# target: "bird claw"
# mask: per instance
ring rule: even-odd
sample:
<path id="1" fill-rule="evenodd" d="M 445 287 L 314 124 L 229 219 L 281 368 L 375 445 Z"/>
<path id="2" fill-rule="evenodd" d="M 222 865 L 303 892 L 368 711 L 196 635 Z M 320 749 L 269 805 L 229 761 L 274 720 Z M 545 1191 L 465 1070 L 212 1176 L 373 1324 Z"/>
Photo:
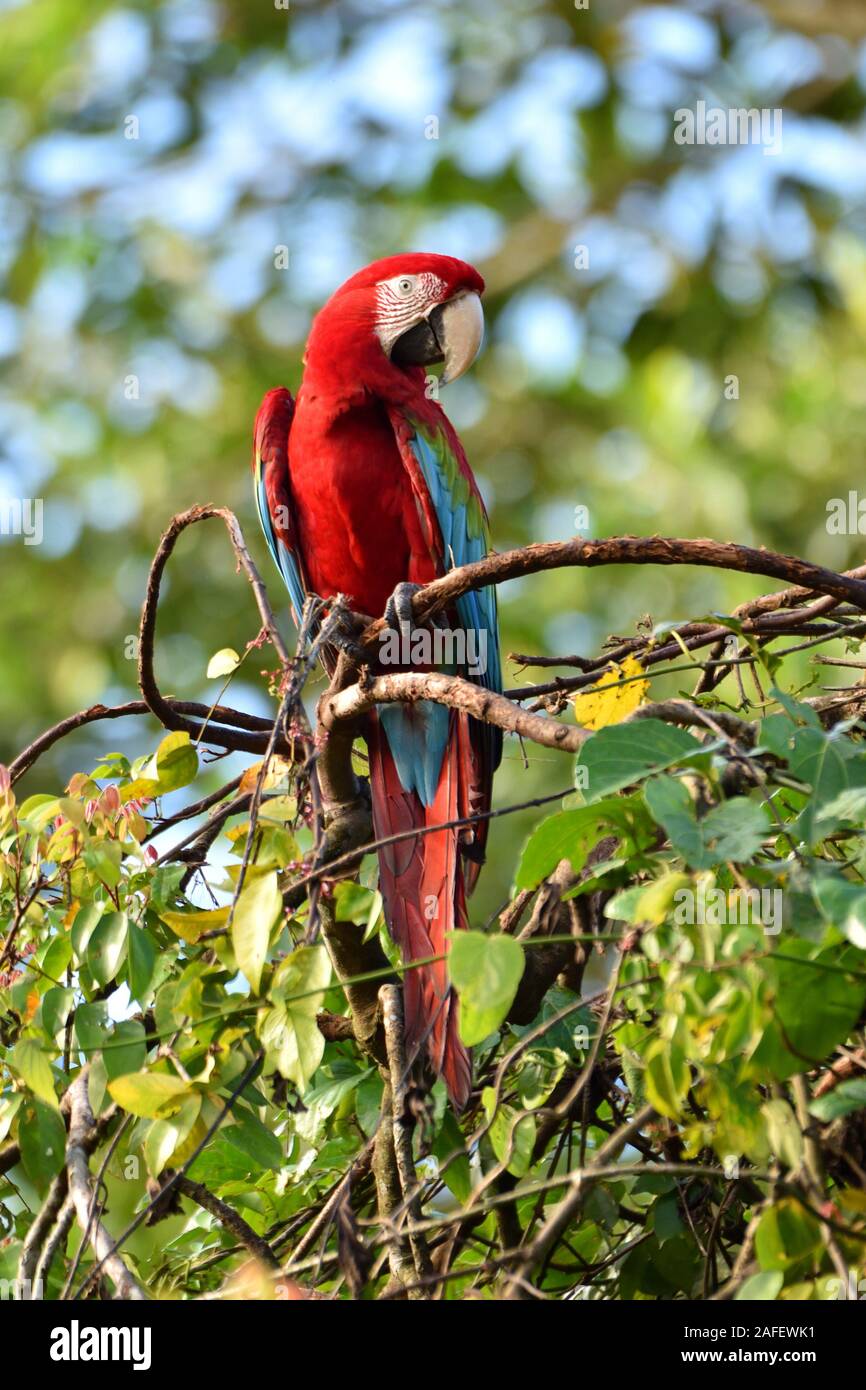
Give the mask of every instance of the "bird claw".
<path id="1" fill-rule="evenodd" d="M 331 639 L 334 647 L 348 658 L 354 665 L 359 667 L 370 660 L 369 653 L 352 637 L 337 634 Z"/>
<path id="2" fill-rule="evenodd" d="M 350 614 L 346 614 L 340 621 L 328 638 L 330 644 L 352 661 L 354 665 L 359 666 L 369 661 L 369 654 L 357 640 L 357 627 Z"/>
<path id="3" fill-rule="evenodd" d="M 413 597 L 423 586 L 409 582 L 401 582 L 396 585 L 385 606 L 384 617 L 389 626 L 402 632 L 404 623 L 410 629 L 415 626 L 412 604 Z"/>

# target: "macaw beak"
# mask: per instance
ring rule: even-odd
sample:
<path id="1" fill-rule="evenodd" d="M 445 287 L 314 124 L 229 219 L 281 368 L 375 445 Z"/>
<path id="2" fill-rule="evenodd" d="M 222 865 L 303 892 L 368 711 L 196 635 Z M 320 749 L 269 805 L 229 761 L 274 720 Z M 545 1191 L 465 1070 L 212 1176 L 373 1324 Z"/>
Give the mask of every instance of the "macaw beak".
<path id="1" fill-rule="evenodd" d="M 434 307 L 425 317 L 398 338 L 391 349 L 391 360 L 402 366 L 417 365 L 424 366 L 442 362 L 444 367 L 440 380 L 443 385 L 456 380 L 471 366 L 478 354 L 483 339 L 484 319 L 480 298 L 475 292 L 460 292 L 451 299 Z"/>

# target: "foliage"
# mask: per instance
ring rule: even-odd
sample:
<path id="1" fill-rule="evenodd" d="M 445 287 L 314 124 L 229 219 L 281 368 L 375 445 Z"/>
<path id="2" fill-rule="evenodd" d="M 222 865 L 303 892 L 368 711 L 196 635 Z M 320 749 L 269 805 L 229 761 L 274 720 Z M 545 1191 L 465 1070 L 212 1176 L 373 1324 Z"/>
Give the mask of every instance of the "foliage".
<path id="1" fill-rule="evenodd" d="M 213 499 L 252 516 L 247 462 L 251 419 L 264 388 L 298 382 L 309 318 L 344 275 L 377 256 L 420 246 L 469 258 L 487 278 L 488 351 L 444 399 L 484 489 L 497 550 L 573 534 L 710 534 L 806 555 L 838 570 L 861 559 L 862 516 L 834 529 L 828 519 L 862 475 L 864 13 L 854 0 L 713 5 L 575 5 L 569 0 L 258 5 L 213 0 L 44 1 L 7 7 L 2 48 L 0 355 L 12 360 L 0 397 L 0 753 L 8 760 L 53 721 L 95 701 L 134 695 L 138 617 L 155 536 L 174 511 Z M 576 761 L 573 790 L 550 815 L 530 803 L 561 786 L 562 753 L 507 744 L 487 862 L 453 966 L 477 1082 L 469 1109 L 455 1117 L 439 1085 L 409 1093 L 427 1238 L 451 1261 L 443 1297 L 504 1297 L 516 1264 L 503 1256 L 524 1240 L 528 1279 L 547 1296 L 633 1300 L 706 1296 L 727 1283 L 735 1298 L 827 1298 L 864 1262 L 865 761 L 861 699 L 819 694 L 818 641 L 835 662 L 863 663 L 856 613 L 785 651 L 731 615 L 721 620 L 737 654 L 717 681 L 671 621 L 682 613 L 727 614 L 759 590 L 751 573 L 629 565 L 612 570 L 564 569 L 501 586 L 504 651 L 578 653 L 533 701 L 593 732 Z M 250 1296 L 297 1297 L 297 1285 L 367 1297 L 393 1293 L 394 1272 L 376 1187 L 389 1079 L 375 1025 L 355 1005 L 396 969 L 371 854 L 352 878 L 319 882 L 310 787 L 287 756 L 210 758 L 206 741 L 126 720 L 92 724 L 53 745 L 13 788 L 0 771 L 0 1279 L 14 1279 L 38 1210 L 60 1195 L 73 1080 L 87 1067 L 98 1213 L 150 1295 L 192 1298 L 226 1285 Z M 229 683 L 242 711 L 273 720 L 274 662 L 259 670 L 239 582 L 217 537 L 198 527 L 163 596 L 155 667 L 176 698 L 214 707 Z M 783 153 L 678 145 L 673 112 L 701 101 L 784 107 Z M 542 1247 L 566 1174 L 586 1168 L 638 1116 L 629 1145 L 580 1189 L 562 1241 Z M 45 1275 L 47 1296 L 81 1286 L 95 1268 L 74 1227 Z M 347 929 L 376 968 L 339 974 L 325 945 L 329 923 Z M 43 543 L 31 545 L 7 525 L 7 501 L 44 501 Z M 243 1220 L 242 1234 L 189 1195 L 189 1177 Z M 689 725 L 639 705 L 689 697 Z M 611 655 L 613 631 L 642 647 Z M 274 1285 L 266 1252 L 288 1272 Z"/>
<path id="2" fill-rule="evenodd" d="M 254 542 L 248 468 L 253 414 L 265 389 L 280 382 L 296 388 L 310 317 L 344 276 L 377 256 L 419 247 L 464 256 L 486 275 L 487 349 L 470 376 L 442 393 L 488 501 L 497 549 L 570 535 L 581 506 L 590 536 L 626 532 L 735 537 L 842 566 L 857 560 L 857 538 L 826 533 L 826 500 L 846 497 L 862 475 L 863 335 L 862 159 L 864 9 L 854 0 L 689 6 L 533 0 L 382 4 L 363 0 L 294 0 L 286 9 L 238 0 L 134 0 L 124 3 L 41 0 L 4 9 L 0 57 L 4 299 L 0 304 L 2 495 L 43 498 L 45 538 L 41 547 L 0 532 L 0 759 L 76 708 L 133 694 L 136 620 L 153 539 L 174 511 L 209 500 L 234 508 Z M 503 651 L 589 651 L 641 620 L 730 608 L 757 588 L 742 574 L 622 569 L 612 584 L 597 573 L 553 574 L 528 603 L 523 585 L 502 588 Z M 195 534 L 166 601 L 157 665 L 178 697 L 209 701 L 208 656 L 246 640 L 244 597 L 215 537 Z M 783 155 L 676 144 L 673 110 L 700 101 L 785 108 Z M 131 757 L 145 750 L 148 735 L 131 723 L 116 734 L 93 726 L 48 753 L 56 786 L 120 741 Z M 494 824 L 491 861 L 478 891 L 488 913 L 501 901 L 529 816 Z M 527 766 L 510 751 L 498 780 L 503 803 L 549 791 L 550 757 L 536 749 Z M 239 694 L 252 712 L 268 712 L 257 663 L 246 662 Z M 739 400 L 724 395 L 729 374 L 739 377 Z"/>
<path id="3" fill-rule="evenodd" d="M 560 1176 L 584 1165 L 628 1119 L 642 1112 L 641 1138 L 592 1186 L 564 1236 L 532 1275 L 545 1294 L 612 1299 L 700 1297 L 727 1282 L 746 1238 L 744 1297 L 827 1298 L 838 1292 L 838 1258 L 859 1269 L 865 1220 L 859 1174 L 865 1143 L 863 1082 L 826 1071 L 861 1050 L 866 998 L 866 890 L 863 886 L 866 753 L 857 721 L 824 726 L 812 706 L 785 692 L 785 663 L 774 662 L 775 684 L 746 741 L 634 717 L 591 735 L 580 756 L 590 778 L 553 815 L 541 815 L 516 868 L 516 882 L 532 893 L 563 859 L 573 866 L 572 903 L 585 927 L 592 921 L 580 904 L 604 907 L 582 942 L 587 953 L 605 952 L 597 992 L 552 983 L 531 1022 L 508 1022 L 527 955 L 558 938 L 471 931 L 456 940 L 451 963 L 465 1039 L 475 1045 L 476 1089 L 466 1114 L 455 1118 L 437 1082 L 416 1133 L 423 1209 L 434 1230 L 463 1225 L 443 1296 L 504 1296 L 510 1264 L 485 1259 L 488 1241 L 504 1241 L 502 1197 L 516 1186 L 510 1218 L 531 1247 L 564 1194 Z M 352 1017 L 321 938 L 310 945 L 312 912 L 336 913 L 366 939 L 384 934 L 372 858 L 318 902 L 284 907 L 313 854 L 304 787 L 286 763 L 265 793 L 256 827 L 242 817 L 225 828 L 226 868 L 206 878 L 223 903 L 204 909 L 190 894 L 190 869 L 153 851 L 164 793 L 202 775 L 188 735 L 168 734 L 151 755 L 131 763 L 119 752 L 72 779 L 64 795 L 16 798 L 6 779 L 0 803 L 0 842 L 6 970 L 0 995 L 0 1133 L 16 1159 L 0 1188 L 7 1230 L 0 1273 L 12 1279 L 32 1217 L 64 1162 L 63 1096 L 83 1065 L 95 1114 L 112 1118 L 106 1219 L 115 1234 L 153 1201 L 153 1184 L 183 1170 L 236 1210 L 304 1285 L 380 1296 L 388 1282 L 374 1188 L 362 1159 L 381 1122 L 383 1079 L 373 1057 L 333 1020 Z M 169 1212 L 155 1229 L 140 1225 L 122 1247 L 133 1271 L 151 1293 L 192 1297 L 216 1287 L 247 1255 L 229 1231 L 194 1209 Z M 358 1285 L 342 1238 L 328 1234 L 316 1277 L 291 1270 L 291 1251 L 337 1181 L 361 1163 L 349 1194 L 357 1238 L 371 1254 Z M 56 1260 L 47 1291 L 57 1293 L 69 1257 Z M 816 1140 L 821 1162 L 809 1166 L 808 1145 Z M 93 1268 L 88 1250 L 77 1278 Z"/>

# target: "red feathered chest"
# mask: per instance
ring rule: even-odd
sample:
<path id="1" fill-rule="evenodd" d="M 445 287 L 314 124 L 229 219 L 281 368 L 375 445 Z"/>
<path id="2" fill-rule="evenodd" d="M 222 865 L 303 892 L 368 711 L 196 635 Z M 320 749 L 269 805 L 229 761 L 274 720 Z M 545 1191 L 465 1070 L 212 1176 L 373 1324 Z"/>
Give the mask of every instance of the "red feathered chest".
<path id="1" fill-rule="evenodd" d="M 423 536 L 411 481 L 403 465 L 385 407 L 373 398 L 333 415 L 317 397 L 300 393 L 289 439 L 289 472 L 296 509 L 301 555 L 309 587 L 325 599 L 339 592 L 348 596 L 355 610 L 379 617 L 396 585 L 404 580 L 422 584 L 436 577 L 436 569 Z"/>

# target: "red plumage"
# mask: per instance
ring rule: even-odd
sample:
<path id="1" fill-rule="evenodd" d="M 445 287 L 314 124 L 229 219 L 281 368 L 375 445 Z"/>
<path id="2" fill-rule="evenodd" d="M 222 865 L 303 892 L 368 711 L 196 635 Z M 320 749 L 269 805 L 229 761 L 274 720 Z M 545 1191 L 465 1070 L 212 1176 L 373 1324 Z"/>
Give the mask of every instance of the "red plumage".
<path id="1" fill-rule="evenodd" d="M 407 418 L 443 434 L 471 493 L 478 493 L 459 440 L 436 402 L 427 398 L 425 369 L 392 363 L 377 334 L 377 286 L 390 276 L 435 277 L 442 302 L 459 293 L 480 294 L 484 283 L 471 266 L 444 256 L 401 256 L 377 263 L 346 282 L 316 317 L 308 342 L 303 380 L 292 415 L 288 391 L 268 392 L 256 420 L 256 438 L 268 511 L 280 508 L 281 524 L 268 539 L 275 551 L 277 538 L 292 553 L 301 587 L 326 599 L 343 592 L 356 610 L 377 617 L 400 582 L 427 583 L 450 567 L 432 500 L 401 431 Z M 473 833 L 437 829 L 380 850 L 380 881 L 389 928 L 406 961 L 446 955 L 448 934 L 466 926 L 466 891 L 475 884 L 486 835 L 486 821 Z M 434 794 L 427 805 L 416 789 L 405 789 L 382 719 L 370 715 L 366 731 L 376 838 L 441 824 L 489 807 L 493 765 L 482 727 L 463 714 L 452 713 Z M 464 1105 L 471 1086 L 471 1063 L 457 1032 L 457 1004 L 450 987 L 446 959 L 406 972 L 404 990 L 407 1041 L 411 1050 L 426 1042 L 433 1068 L 443 1075 L 455 1104 Z M 421 707 L 408 707 L 407 720 L 424 721 Z"/>

